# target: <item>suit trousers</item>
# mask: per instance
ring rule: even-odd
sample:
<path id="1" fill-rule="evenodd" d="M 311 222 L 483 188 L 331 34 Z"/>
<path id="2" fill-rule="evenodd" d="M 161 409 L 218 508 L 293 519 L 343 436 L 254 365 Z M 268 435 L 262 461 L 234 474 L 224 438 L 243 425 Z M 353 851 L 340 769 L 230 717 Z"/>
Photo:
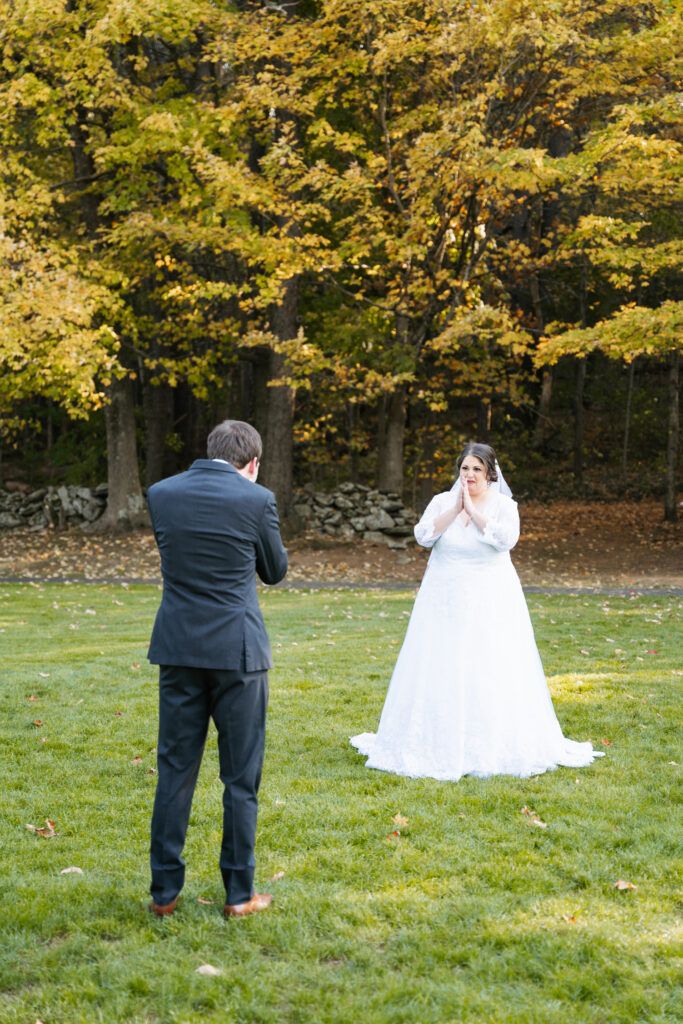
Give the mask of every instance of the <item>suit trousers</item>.
<path id="1" fill-rule="evenodd" d="M 268 687 L 268 671 L 252 673 L 201 668 L 161 665 L 159 673 L 159 734 L 157 752 L 157 786 L 152 818 L 150 858 L 152 881 L 150 890 L 155 904 L 166 905 L 176 897 L 184 884 L 185 864 L 182 855 L 194 792 L 211 718 L 217 727 L 220 776 L 223 785 L 223 833 L 220 857 L 220 867 L 226 891 L 226 903 L 233 905 L 248 901 L 253 894 L 254 852 L 257 816 L 257 798 L 263 763 Z"/>

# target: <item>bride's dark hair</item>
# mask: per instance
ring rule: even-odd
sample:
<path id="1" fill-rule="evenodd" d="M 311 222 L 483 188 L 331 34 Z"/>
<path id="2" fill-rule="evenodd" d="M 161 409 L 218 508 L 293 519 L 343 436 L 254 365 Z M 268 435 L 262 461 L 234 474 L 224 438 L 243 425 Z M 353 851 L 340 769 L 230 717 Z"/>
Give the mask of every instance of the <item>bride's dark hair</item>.
<path id="1" fill-rule="evenodd" d="M 464 459 L 468 456 L 474 456 L 484 464 L 488 481 L 492 482 L 498 479 L 496 467 L 496 455 L 494 449 L 489 445 L 478 443 L 469 443 L 464 448 L 456 463 L 456 469 L 458 474 Z"/>

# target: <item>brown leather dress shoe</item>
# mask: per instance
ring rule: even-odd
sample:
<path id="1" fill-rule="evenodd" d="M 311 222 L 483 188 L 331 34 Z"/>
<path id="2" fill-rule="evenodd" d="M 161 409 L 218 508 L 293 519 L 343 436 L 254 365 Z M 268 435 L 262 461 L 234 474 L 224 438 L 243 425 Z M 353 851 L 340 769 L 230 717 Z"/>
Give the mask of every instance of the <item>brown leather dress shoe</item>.
<path id="1" fill-rule="evenodd" d="M 172 901 L 172 902 L 166 905 L 159 905 L 152 901 L 149 905 L 149 910 L 157 916 L 161 917 L 163 916 L 172 914 L 176 907 L 178 900 L 178 895 Z"/>
<path id="2" fill-rule="evenodd" d="M 272 896 L 269 894 L 264 894 L 254 893 L 251 899 L 247 902 L 235 905 L 225 904 L 224 911 L 226 917 L 242 917 L 267 909 L 272 904 Z"/>

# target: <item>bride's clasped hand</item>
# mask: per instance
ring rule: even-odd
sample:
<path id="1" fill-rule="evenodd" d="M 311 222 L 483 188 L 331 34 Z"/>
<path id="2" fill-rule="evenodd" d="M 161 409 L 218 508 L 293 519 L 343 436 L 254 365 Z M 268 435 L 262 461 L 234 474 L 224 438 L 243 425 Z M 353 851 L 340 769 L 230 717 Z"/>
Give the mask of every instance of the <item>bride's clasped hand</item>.
<path id="1" fill-rule="evenodd" d="M 490 445 L 468 444 L 457 461 L 457 478 L 451 491 L 435 495 L 415 528 L 416 541 L 432 550 L 389 687 L 377 732 L 353 736 L 350 742 L 368 757 L 367 766 L 409 776 L 456 780 L 464 775 L 487 776 L 506 774 L 524 778 L 561 766 L 582 767 L 599 755 L 589 743 L 565 739 L 553 709 L 522 588 L 509 554 L 519 538 L 519 513 Z"/>

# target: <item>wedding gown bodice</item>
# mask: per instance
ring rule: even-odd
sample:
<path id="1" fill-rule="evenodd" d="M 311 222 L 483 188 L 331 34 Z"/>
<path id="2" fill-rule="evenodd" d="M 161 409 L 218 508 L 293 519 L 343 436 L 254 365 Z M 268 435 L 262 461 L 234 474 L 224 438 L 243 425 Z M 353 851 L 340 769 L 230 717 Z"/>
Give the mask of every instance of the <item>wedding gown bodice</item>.
<path id="1" fill-rule="evenodd" d="M 471 520 L 466 526 L 460 517 L 456 518 L 438 539 L 438 543 L 433 548 L 427 567 L 431 582 L 440 581 L 452 585 L 457 578 L 479 572 L 502 571 L 504 565 L 509 565 L 513 572 L 509 551 L 518 538 L 519 526 L 515 503 L 502 497 L 502 501 L 509 501 L 514 508 L 507 510 L 505 516 L 487 523 L 487 531 L 481 532 Z M 426 522 L 424 527 L 433 527 L 433 515 Z"/>

